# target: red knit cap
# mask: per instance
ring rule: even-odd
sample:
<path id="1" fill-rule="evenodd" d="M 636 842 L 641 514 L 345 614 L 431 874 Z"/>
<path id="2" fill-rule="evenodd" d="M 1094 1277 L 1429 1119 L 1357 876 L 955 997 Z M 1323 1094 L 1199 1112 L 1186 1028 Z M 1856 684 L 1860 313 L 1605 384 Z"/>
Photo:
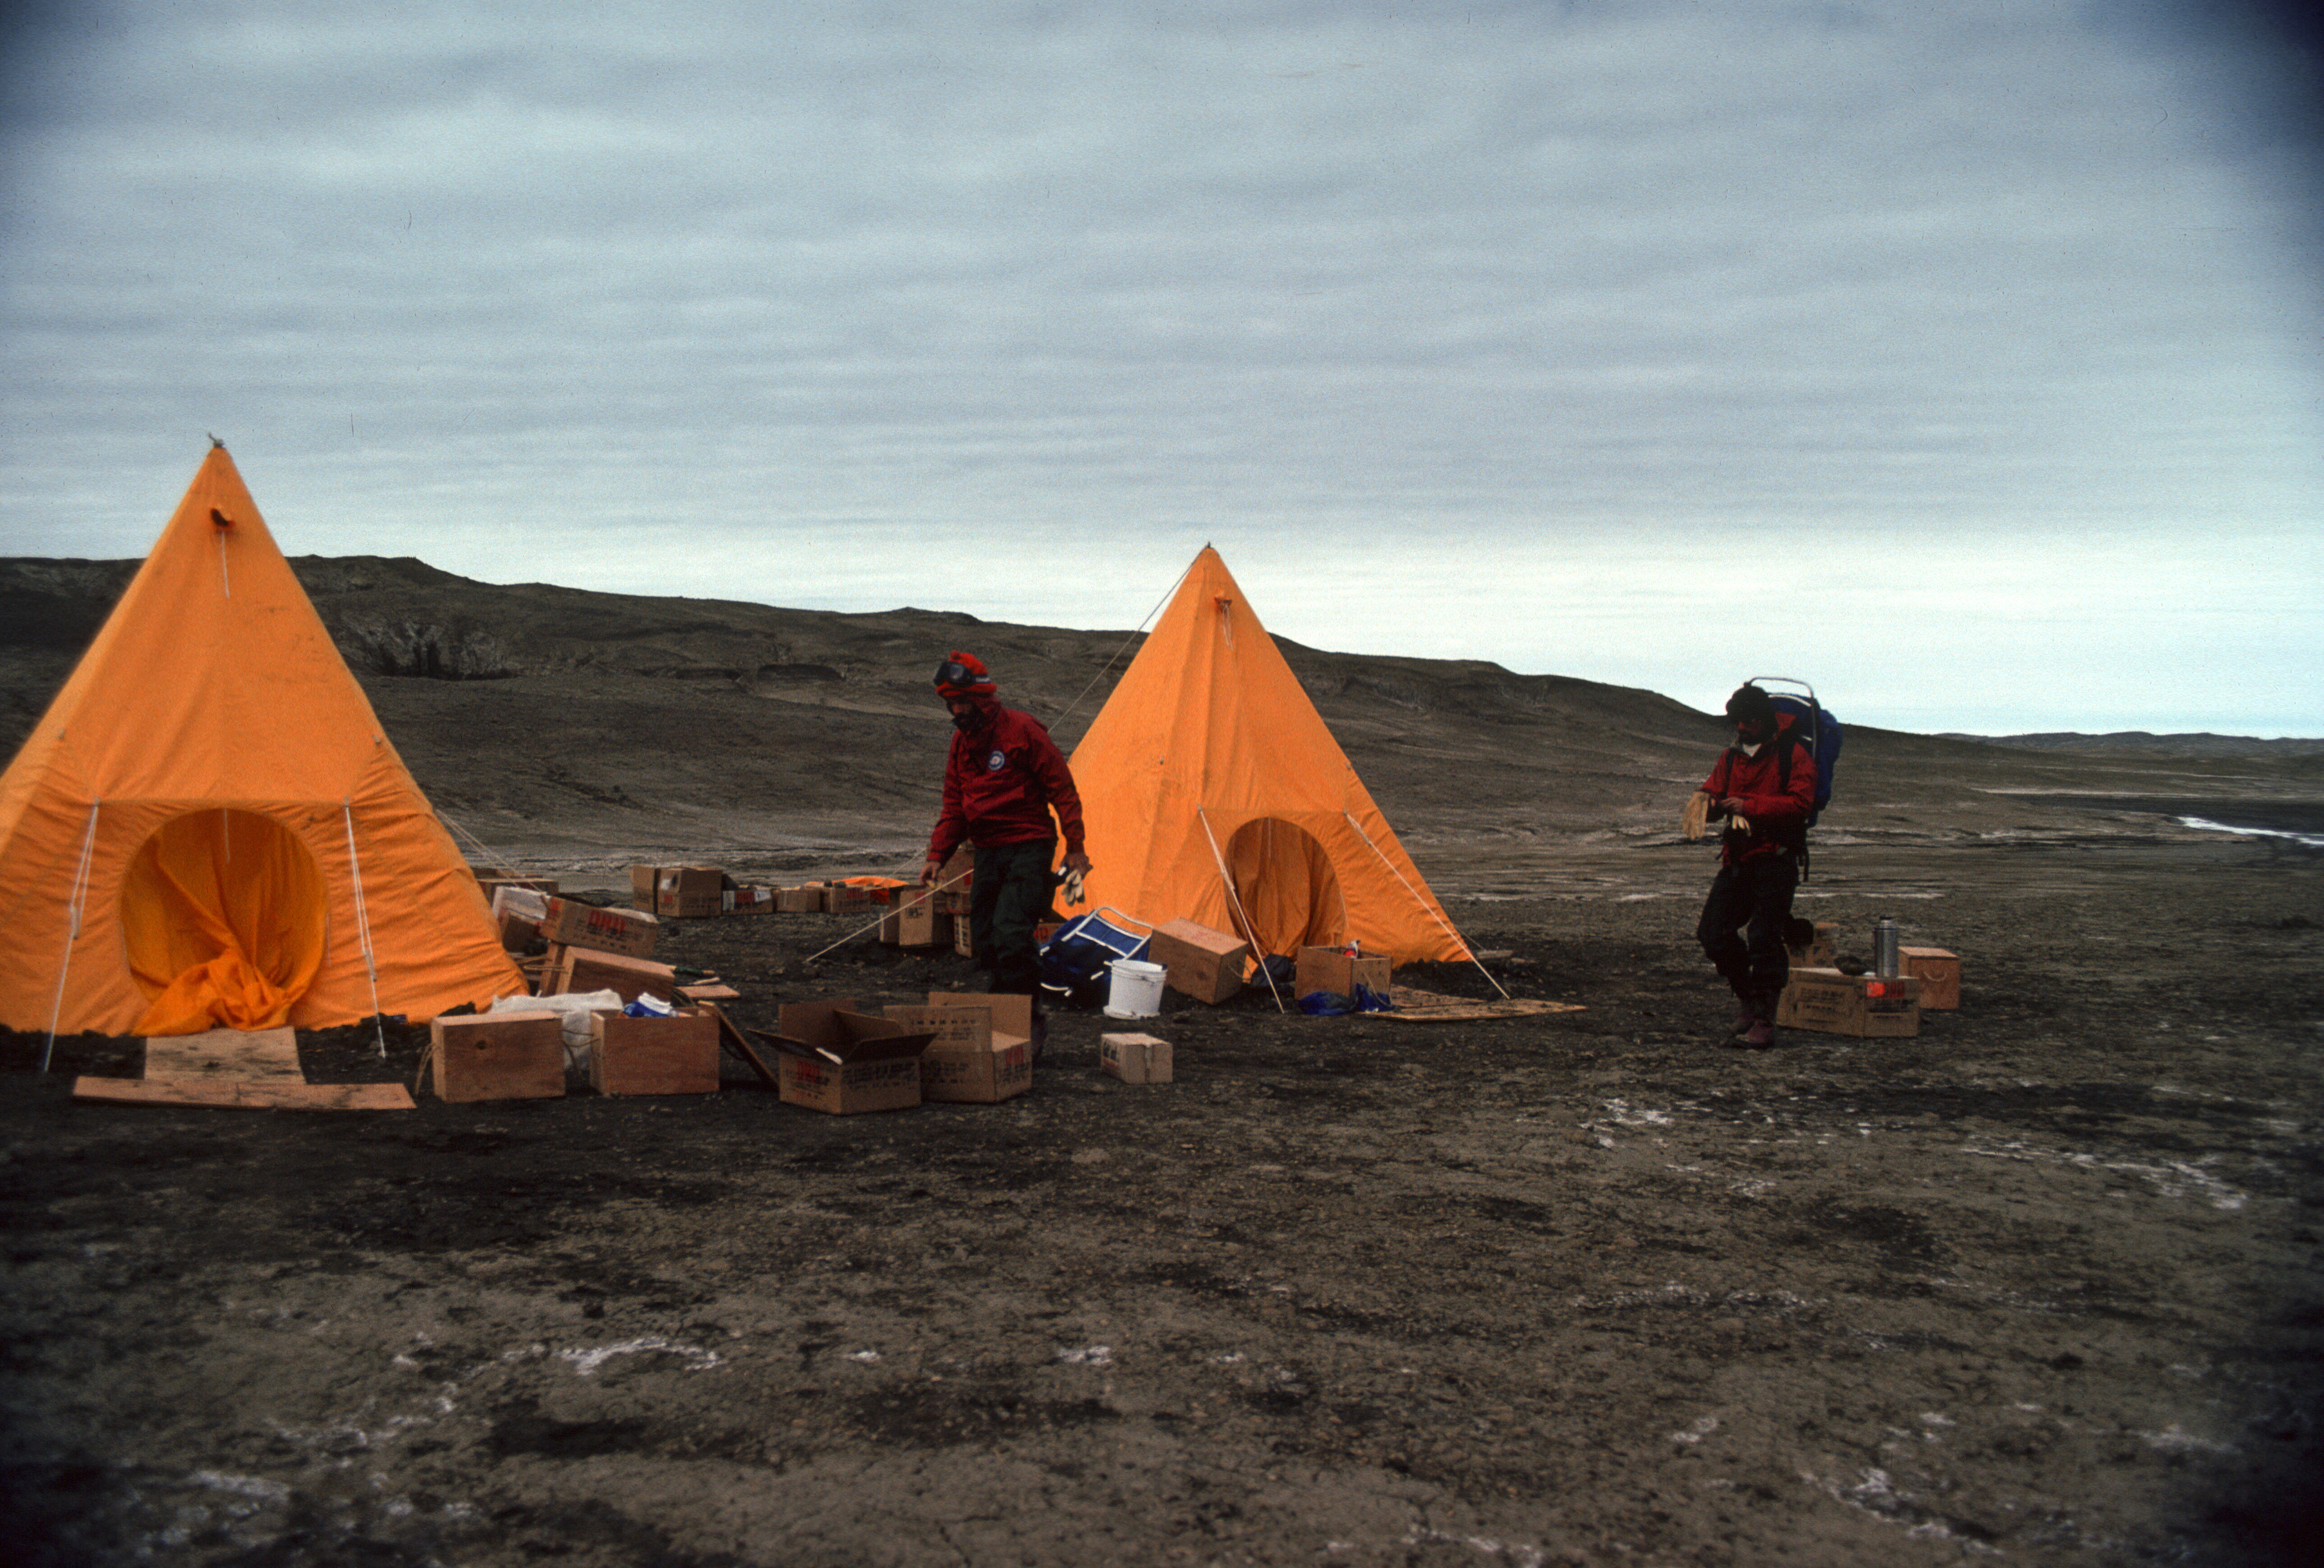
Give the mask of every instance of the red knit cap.
<path id="1" fill-rule="evenodd" d="M 982 662 L 973 654 L 954 650 L 938 669 L 933 679 L 940 696 L 992 695 L 998 688 Z"/>

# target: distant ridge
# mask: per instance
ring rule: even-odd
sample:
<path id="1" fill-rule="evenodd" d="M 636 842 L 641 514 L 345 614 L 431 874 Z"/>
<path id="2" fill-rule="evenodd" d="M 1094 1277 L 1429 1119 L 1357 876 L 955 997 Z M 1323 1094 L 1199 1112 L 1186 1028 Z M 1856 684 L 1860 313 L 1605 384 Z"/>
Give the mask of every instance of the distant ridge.
<path id="1" fill-rule="evenodd" d="M 289 561 L 359 678 L 406 677 L 483 683 L 559 673 L 622 673 L 901 716 L 924 710 L 927 650 L 973 631 L 980 647 L 1009 662 L 1012 695 L 1047 715 L 1062 715 L 1100 666 L 1118 672 L 1130 634 L 991 623 L 957 613 L 905 608 L 867 614 L 785 609 L 758 602 L 614 595 L 541 584 L 490 585 L 461 577 L 412 558 L 299 556 Z M 1520 676 L 1487 662 L 1330 653 L 1277 638 L 1288 660 L 1332 722 L 1360 724 L 1393 712 L 1404 724 L 1422 715 L 1487 726 L 1554 718 L 1582 726 L 1562 742 L 1613 733 L 1674 747 L 1685 757 L 1719 733 L 1718 720 L 1657 694 L 1554 676 Z M 0 557 L 0 757 L 12 752 L 135 572 L 140 560 Z M 1945 733 L 1926 739 L 2033 753 L 2125 753 L 2178 759 L 2301 761 L 2324 755 L 2324 739 L 2129 733 Z M 1086 702 L 1065 739 L 1095 712 Z"/>
<path id="2" fill-rule="evenodd" d="M 1001 677 L 1003 698 L 1040 718 L 1070 752 L 1140 641 L 1131 632 L 1039 627 L 910 608 L 865 613 L 786 609 L 753 601 L 624 595 L 537 584 L 484 585 L 405 558 L 291 558 L 290 563 L 401 756 L 439 811 L 509 864 L 524 855 L 605 857 L 624 889 L 630 858 L 715 856 L 741 848 L 807 874 L 916 869 L 937 799 L 949 728 L 927 674 L 946 648 L 971 647 Z M 1679 851 L 1682 806 L 1728 736 L 1720 719 L 1655 693 L 1562 677 L 1518 675 L 1490 662 L 1335 653 L 1277 637 L 1277 645 L 1353 766 L 1416 858 L 1479 867 L 1473 885 L 1517 886 L 1550 845 Z M 1826 824 L 1854 844 L 2028 835 L 2150 838 L 2183 815 L 2301 834 L 2324 831 L 2309 818 L 2254 816 L 2261 807 L 2324 811 L 2324 741 L 2137 733 L 1933 737 L 1850 724 L 1845 805 Z M 47 708 L 138 563 L 0 557 L 0 760 L 12 756 Z"/>
<path id="3" fill-rule="evenodd" d="M 2324 738 L 2265 738 L 2200 733 L 2157 734 L 2141 730 L 2093 734 L 2062 732 L 1991 736 L 1945 732 L 1937 738 L 2043 752 L 2128 752 L 2192 757 L 2272 756 L 2275 757 L 2324 755 Z"/>

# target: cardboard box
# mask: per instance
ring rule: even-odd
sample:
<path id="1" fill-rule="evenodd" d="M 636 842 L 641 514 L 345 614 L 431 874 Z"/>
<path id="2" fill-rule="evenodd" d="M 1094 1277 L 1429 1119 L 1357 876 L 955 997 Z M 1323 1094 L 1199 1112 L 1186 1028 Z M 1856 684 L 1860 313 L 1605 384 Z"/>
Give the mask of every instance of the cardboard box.
<path id="1" fill-rule="evenodd" d="M 1327 992 L 1352 997 L 1359 983 L 1383 996 L 1389 993 L 1391 965 L 1385 955 L 1351 955 L 1343 946 L 1302 946 L 1297 956 L 1294 1000 L 1319 992 Z"/>
<path id="2" fill-rule="evenodd" d="M 1153 927 L 1148 959 L 1167 969 L 1166 984 L 1181 993 L 1209 1004 L 1229 1000 L 1242 990 L 1250 946 L 1239 937 L 1179 918 Z"/>
<path id="3" fill-rule="evenodd" d="M 1911 977 L 1883 980 L 1872 975 L 1849 976 L 1832 969 L 1795 969 L 1779 999 L 1775 1020 L 1777 1027 L 1863 1038 L 1912 1038 L 1918 1034 L 1920 981 Z"/>
<path id="4" fill-rule="evenodd" d="M 491 905 L 503 950 L 512 953 L 524 953 L 539 936 L 540 922 L 547 911 L 548 898 L 535 890 L 503 886 L 493 891 Z"/>
<path id="5" fill-rule="evenodd" d="M 551 946 L 547 955 L 536 992 L 541 995 L 613 990 L 625 1004 L 649 993 L 665 1001 L 678 1001 L 677 980 L 671 966 L 650 960 L 583 947 Z"/>
<path id="6" fill-rule="evenodd" d="M 723 913 L 727 880 L 723 871 L 713 866 L 660 867 L 656 882 L 655 914 L 663 918 L 696 918 L 715 917 Z"/>
<path id="7" fill-rule="evenodd" d="M 611 1095 L 708 1093 L 718 1090 L 718 1024 L 715 1017 L 705 1011 L 666 1018 L 634 1018 L 621 1014 L 592 1013 L 589 1081 L 601 1093 Z"/>
<path id="8" fill-rule="evenodd" d="M 940 870 L 936 883 L 937 908 L 941 912 L 964 916 L 970 911 L 974 853 L 973 848 L 964 845 L 954 851 Z"/>
<path id="9" fill-rule="evenodd" d="M 631 891 L 631 908 L 650 912 L 655 911 L 657 885 L 661 868 L 654 865 L 632 864 L 630 868 Z"/>
<path id="10" fill-rule="evenodd" d="M 779 1097 L 786 1102 L 841 1115 L 916 1107 L 921 1102 L 920 1059 L 933 1038 L 929 1032 L 911 1030 L 899 1021 L 861 1014 L 851 998 L 785 1004 L 779 1010 L 777 1032 L 751 1031 L 779 1052 Z"/>
<path id="11" fill-rule="evenodd" d="M 1033 1068 L 1030 1040 L 1002 1033 L 992 1033 L 982 1047 L 968 1050 L 942 1049 L 934 1045 L 921 1058 L 923 1100 L 935 1102 L 1000 1103 L 1030 1089 Z"/>
<path id="12" fill-rule="evenodd" d="M 772 912 L 775 909 L 777 890 L 768 886 L 750 885 L 738 885 L 728 888 L 724 895 L 723 910 L 728 914 L 761 914 Z"/>
<path id="13" fill-rule="evenodd" d="M 1899 945 L 1902 972 L 1921 981 L 1920 1006 L 1923 1010 L 1957 1010 L 1960 1006 L 1960 958 L 1949 950 L 1936 947 Z"/>
<path id="14" fill-rule="evenodd" d="M 1172 1047 L 1168 1042 L 1143 1033 L 1109 1033 L 1101 1035 L 1100 1065 L 1105 1073 L 1128 1084 L 1155 1084 L 1173 1082 Z"/>
<path id="15" fill-rule="evenodd" d="M 900 888 L 850 885 L 846 883 L 832 883 L 825 887 L 824 902 L 825 912 L 846 915 L 861 915 L 882 912 L 896 903 Z"/>
<path id="16" fill-rule="evenodd" d="M 1033 997 L 1019 993 L 978 993 L 930 992 L 926 998 L 929 1006 L 988 1010 L 993 1033 L 1029 1038 L 1033 1034 Z"/>
<path id="17" fill-rule="evenodd" d="M 954 916 L 939 910 L 935 896 L 924 890 L 912 890 L 882 921 L 881 936 L 883 942 L 909 948 L 951 945 Z"/>
<path id="18" fill-rule="evenodd" d="M 558 893 L 559 884 L 556 878 L 527 876 L 501 868 L 471 867 L 488 901 L 500 887 L 513 887 L 540 892 L 546 896 L 554 897 Z"/>
<path id="19" fill-rule="evenodd" d="M 817 883 L 777 890 L 775 906 L 778 912 L 795 913 L 819 913 L 824 911 L 825 890 L 823 884 Z"/>
<path id="20" fill-rule="evenodd" d="M 915 1032 L 928 1032 L 931 1036 L 930 1051 L 945 1048 L 967 1050 L 979 1049 L 988 1044 L 993 1036 L 991 1007 L 983 1005 L 954 1006 L 933 1004 L 891 1004 L 883 1010 L 885 1017 L 903 1024 Z"/>
<path id="21" fill-rule="evenodd" d="M 643 958 L 651 955 L 660 930 L 656 917 L 649 912 L 612 908 L 601 909 L 569 899 L 552 898 L 541 923 L 540 935 L 550 944 L 587 948 Z"/>
<path id="22" fill-rule="evenodd" d="M 1813 936 L 1807 942 L 1788 947 L 1790 965 L 1798 968 L 1829 968 L 1833 966 L 1837 957 L 1836 938 L 1837 927 L 1835 922 L 1813 922 Z"/>
<path id="23" fill-rule="evenodd" d="M 973 958 L 974 955 L 972 919 L 966 913 L 954 914 L 953 924 L 953 950 L 958 956 Z"/>
<path id="24" fill-rule="evenodd" d="M 930 1102 L 996 1103 L 1028 1091 L 1032 1080 L 1030 1042 L 1023 1037 L 993 1031 L 990 1006 L 895 1005 L 885 1009 L 887 1017 L 915 1031 L 927 1030 L 934 1038 L 920 1058 L 922 1097 Z"/>
<path id="25" fill-rule="evenodd" d="M 562 1020 L 554 1013 L 508 1013 L 436 1018 L 430 1024 L 432 1083 L 438 1099 L 449 1102 L 557 1097 L 565 1094 L 565 1054 Z"/>

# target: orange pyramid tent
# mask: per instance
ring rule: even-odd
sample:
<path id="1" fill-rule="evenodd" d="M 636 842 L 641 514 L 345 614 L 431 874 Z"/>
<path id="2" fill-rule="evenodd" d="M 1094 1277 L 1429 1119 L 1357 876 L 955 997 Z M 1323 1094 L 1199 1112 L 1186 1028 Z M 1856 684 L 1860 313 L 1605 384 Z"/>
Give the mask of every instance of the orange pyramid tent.
<path id="1" fill-rule="evenodd" d="M 267 529 L 225 448 L 215 445 L 150 555 L 0 784 L 0 1024 L 15 1029 L 152 1035 L 349 1024 L 381 1012 L 420 1019 L 523 990 L 475 877 L 410 777 Z"/>
<path id="2" fill-rule="evenodd" d="M 1180 918 L 1244 936 L 1264 955 L 1351 941 L 1397 962 L 1469 959 L 1467 949 L 1216 552 L 1206 545 L 1070 760 L 1087 823 L 1088 899 L 1150 924 Z"/>

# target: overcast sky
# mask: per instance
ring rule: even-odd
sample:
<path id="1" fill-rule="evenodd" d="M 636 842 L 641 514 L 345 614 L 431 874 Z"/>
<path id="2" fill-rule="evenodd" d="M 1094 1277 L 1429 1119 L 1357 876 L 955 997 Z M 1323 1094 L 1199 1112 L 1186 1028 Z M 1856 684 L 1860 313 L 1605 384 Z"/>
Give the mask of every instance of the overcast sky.
<path id="1" fill-rule="evenodd" d="M 0 554 L 120 558 L 145 552 L 217 432 L 288 553 L 409 555 L 470 577 L 856 611 L 916 604 L 1005 621 L 1130 629 L 1213 541 L 1271 631 L 1325 649 L 1456 657 L 1650 688 L 1708 709 L 1749 673 L 1805 676 L 1845 719 L 1920 731 L 2193 730 L 2324 735 L 2324 279 L 2315 49 L 2255 13 L 2153 3 L 1303 4 L 391 5 L 54 4 L 7 32 L 0 161 Z"/>

